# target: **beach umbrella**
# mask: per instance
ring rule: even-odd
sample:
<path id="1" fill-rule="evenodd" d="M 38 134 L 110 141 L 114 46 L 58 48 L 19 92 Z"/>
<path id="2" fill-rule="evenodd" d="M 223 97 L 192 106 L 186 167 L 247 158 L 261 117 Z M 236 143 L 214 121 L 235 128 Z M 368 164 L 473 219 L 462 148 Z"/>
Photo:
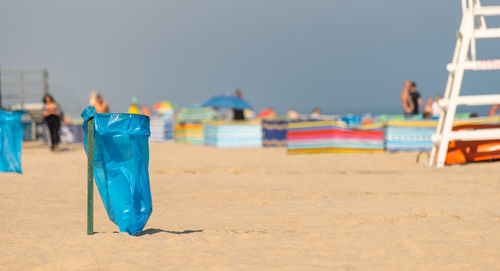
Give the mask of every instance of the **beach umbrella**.
<path id="1" fill-rule="evenodd" d="M 265 108 L 267 109 L 262 110 L 258 116 L 259 119 L 273 118 L 277 118 L 278 116 L 274 109 L 270 108 Z"/>
<path id="2" fill-rule="evenodd" d="M 153 105 L 153 111 L 154 109 L 157 113 L 162 114 L 168 113 L 175 110 L 177 107 L 177 105 L 168 101 L 161 101 Z"/>
<path id="3" fill-rule="evenodd" d="M 203 104 L 204 107 L 225 108 L 243 109 L 252 108 L 247 102 L 240 98 L 236 96 L 230 95 L 218 95 L 220 96 L 215 96 L 213 97 Z"/>

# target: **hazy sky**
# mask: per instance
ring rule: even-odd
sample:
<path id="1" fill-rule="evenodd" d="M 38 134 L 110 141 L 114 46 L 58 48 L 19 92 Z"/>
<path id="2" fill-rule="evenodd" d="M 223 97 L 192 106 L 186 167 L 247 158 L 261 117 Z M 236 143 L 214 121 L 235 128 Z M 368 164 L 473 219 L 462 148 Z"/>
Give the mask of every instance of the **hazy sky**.
<path id="1" fill-rule="evenodd" d="M 132 96 L 136 96 L 140 103 L 150 105 L 161 99 L 168 99 L 183 106 L 202 103 L 211 96 L 241 88 L 248 101 L 258 110 L 271 105 L 281 113 L 291 108 L 307 114 L 317 105 L 329 113 L 346 113 L 375 112 L 400 113 L 399 93 L 405 78 L 415 79 L 424 97 L 442 93 L 448 76 L 445 67 L 452 55 L 461 14 L 459 0 L 380 1 L 300 0 L 189 0 L 127 1 L 123 0 L 49 1 L 0 0 L 0 62 L 2 70 L 47 68 L 52 92 L 68 114 L 78 115 L 88 102 L 88 94 L 98 88 L 114 111 L 125 112 Z M 465 88 L 491 92 L 498 83 L 498 74 L 474 74 L 466 77 Z M 500 58 L 498 43 L 479 43 L 480 57 Z"/>

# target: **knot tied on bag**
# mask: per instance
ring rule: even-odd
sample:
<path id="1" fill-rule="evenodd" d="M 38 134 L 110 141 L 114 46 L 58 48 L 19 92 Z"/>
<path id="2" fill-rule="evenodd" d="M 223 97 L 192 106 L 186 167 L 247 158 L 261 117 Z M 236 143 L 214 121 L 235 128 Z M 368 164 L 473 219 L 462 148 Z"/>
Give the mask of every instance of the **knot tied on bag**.
<path id="1" fill-rule="evenodd" d="M 86 121 L 87 121 L 93 117 L 96 113 L 96 111 L 95 107 L 91 106 L 89 106 L 84 109 L 85 110 L 81 113 L 81 117 Z"/>

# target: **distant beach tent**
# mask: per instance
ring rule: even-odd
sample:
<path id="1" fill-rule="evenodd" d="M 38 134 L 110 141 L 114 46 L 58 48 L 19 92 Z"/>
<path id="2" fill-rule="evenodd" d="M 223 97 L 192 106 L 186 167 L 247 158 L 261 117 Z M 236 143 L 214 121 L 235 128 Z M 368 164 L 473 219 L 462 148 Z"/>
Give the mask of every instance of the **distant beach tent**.
<path id="1" fill-rule="evenodd" d="M 193 107 L 186 107 L 181 109 L 178 114 L 175 120 L 175 124 L 173 128 L 174 132 L 174 141 L 177 143 L 187 143 L 191 144 L 200 145 L 204 143 L 204 138 L 203 123 L 210 121 L 215 119 L 217 112 L 210 107 L 191 106 Z"/>
<path id="2" fill-rule="evenodd" d="M 432 143 L 431 136 L 435 133 L 437 122 L 432 120 L 391 120 L 386 123 L 385 139 L 386 143 L 386 150 L 391 152 L 398 151 L 430 151 L 432 147 Z"/>
<path id="3" fill-rule="evenodd" d="M 0 110 L 0 172 L 11 172 L 22 173 L 21 162 L 21 155 L 23 135 L 23 125 L 22 127 L 21 119 L 25 112 L 21 111 L 17 111 L 11 112 Z"/>
<path id="4" fill-rule="evenodd" d="M 174 121 L 173 119 L 175 110 L 177 109 L 177 105 L 171 102 L 163 100 L 153 105 L 153 116 L 151 117 L 150 126 L 151 132 L 150 141 L 154 141 L 159 142 L 173 140 Z"/>
<path id="5" fill-rule="evenodd" d="M 152 116 L 150 122 L 150 131 L 151 129 L 150 141 L 160 142 L 165 141 L 173 140 L 173 131 L 174 123 L 172 118 L 170 117 L 165 118 L 167 117 Z"/>
<path id="6" fill-rule="evenodd" d="M 216 121 L 208 122 L 203 125 L 204 129 L 204 143 L 211 146 L 225 148 L 241 148 L 262 147 L 262 129 L 260 120 L 248 120 L 246 121 L 241 121 L 237 122 L 231 121 Z"/>
<path id="7" fill-rule="evenodd" d="M 236 96 L 232 95 L 219 95 L 211 98 L 206 102 L 202 105 L 205 107 L 222 108 L 231 108 L 243 110 L 244 109 L 252 109 L 251 105 L 250 105 L 244 100 Z"/>
<path id="8" fill-rule="evenodd" d="M 329 152 L 384 152 L 384 131 L 383 124 L 370 125 L 355 127 L 347 127 L 343 122 L 329 121 L 300 121 L 298 122 L 290 122 L 288 128 L 287 140 L 288 154 L 295 154 L 316 153 Z"/>
<path id="9" fill-rule="evenodd" d="M 176 119 L 177 122 L 200 122 L 209 121 L 215 119 L 216 115 L 216 112 L 211 107 L 191 106 L 189 107 L 185 107 L 180 110 Z"/>
<path id="10" fill-rule="evenodd" d="M 391 120 L 386 123 L 386 130 L 385 134 L 386 148 L 387 151 L 431 151 L 433 144 L 432 137 L 435 133 L 438 122 L 437 120 Z M 494 124 L 498 123 L 500 120 L 499 116 L 476 118 L 469 118 L 469 113 L 464 114 L 456 114 L 453 126 L 462 125 L 471 125 Z"/>
<path id="11" fill-rule="evenodd" d="M 287 145 L 288 121 L 284 120 L 268 119 L 263 119 L 262 122 L 263 144 L 264 147 L 286 147 Z"/>

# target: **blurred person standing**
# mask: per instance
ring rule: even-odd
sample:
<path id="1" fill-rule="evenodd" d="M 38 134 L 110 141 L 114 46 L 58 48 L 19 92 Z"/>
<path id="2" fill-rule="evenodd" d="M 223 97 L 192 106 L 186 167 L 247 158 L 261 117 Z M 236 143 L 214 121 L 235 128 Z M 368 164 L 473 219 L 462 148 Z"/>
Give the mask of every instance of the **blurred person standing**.
<path id="1" fill-rule="evenodd" d="M 429 97 L 426 102 L 425 106 L 423 110 L 423 114 L 427 114 L 431 116 L 433 115 L 433 99 L 430 97 Z"/>
<path id="2" fill-rule="evenodd" d="M 411 100 L 413 104 L 413 109 L 412 114 L 414 115 L 418 115 L 420 111 L 420 110 L 418 109 L 423 108 L 423 100 L 420 94 L 417 89 L 417 85 L 413 80 L 411 83 L 411 86 L 409 90 L 409 95 Z"/>
<path id="3" fill-rule="evenodd" d="M 128 109 L 127 113 L 132 114 L 140 114 L 140 113 L 138 105 L 138 101 L 136 97 L 133 97 L 131 101 L 131 104 Z"/>
<path id="4" fill-rule="evenodd" d="M 51 150 L 54 152 L 60 141 L 59 133 L 61 125 L 61 121 L 62 113 L 59 106 L 58 106 L 53 97 L 49 94 L 45 94 L 42 100 L 44 104 L 43 111 L 44 122 L 45 122 L 48 128 L 49 132 L 50 142 L 49 140 Z"/>
<path id="5" fill-rule="evenodd" d="M 92 106 L 96 103 L 98 93 L 97 91 L 93 91 L 90 93 L 89 104 L 89 105 L 93 105 Z"/>
<path id="6" fill-rule="evenodd" d="M 90 105 L 91 105 L 96 109 L 96 113 L 110 113 L 108 103 L 103 100 L 102 95 L 96 92 L 92 92 L 90 96 Z"/>
<path id="7" fill-rule="evenodd" d="M 489 110 L 488 116 L 495 116 L 497 114 L 499 107 L 499 105 L 498 104 L 494 104 L 490 109 L 490 112 Z"/>
<path id="8" fill-rule="evenodd" d="M 232 109 L 233 113 L 233 120 L 245 120 L 244 109 L 238 109 L 234 108 Z M 237 97 L 243 100 L 243 95 L 240 89 L 235 89 L 234 94 Z"/>
<path id="9" fill-rule="evenodd" d="M 432 118 L 432 117 L 431 113 L 426 111 L 426 113 L 425 111 L 422 115 L 422 118 L 425 120 L 431 120 Z"/>
<path id="10" fill-rule="evenodd" d="M 141 106 L 140 114 L 150 117 L 152 116 L 152 113 L 150 109 L 148 108 L 150 107 L 145 106 Z"/>
<path id="11" fill-rule="evenodd" d="M 401 102 L 403 107 L 404 115 L 408 117 L 412 115 L 414 110 L 414 105 L 410 95 L 410 90 L 412 83 L 412 81 L 408 79 L 404 81 L 404 84 L 403 89 L 401 93 Z"/>
<path id="12" fill-rule="evenodd" d="M 319 119 L 321 118 L 322 112 L 320 108 L 319 107 L 315 107 L 312 112 L 310 116 L 311 116 L 311 118 L 315 119 Z"/>
<path id="13" fill-rule="evenodd" d="M 434 102 L 432 104 L 432 115 L 435 116 L 439 116 L 441 112 L 442 109 L 441 108 L 439 105 L 439 100 L 440 102 L 441 97 L 440 95 L 436 95 Z"/>
<path id="14" fill-rule="evenodd" d="M 300 114 L 296 111 L 292 109 L 287 112 L 287 115 L 286 115 L 288 119 L 293 120 L 299 120 L 300 118 Z"/>

